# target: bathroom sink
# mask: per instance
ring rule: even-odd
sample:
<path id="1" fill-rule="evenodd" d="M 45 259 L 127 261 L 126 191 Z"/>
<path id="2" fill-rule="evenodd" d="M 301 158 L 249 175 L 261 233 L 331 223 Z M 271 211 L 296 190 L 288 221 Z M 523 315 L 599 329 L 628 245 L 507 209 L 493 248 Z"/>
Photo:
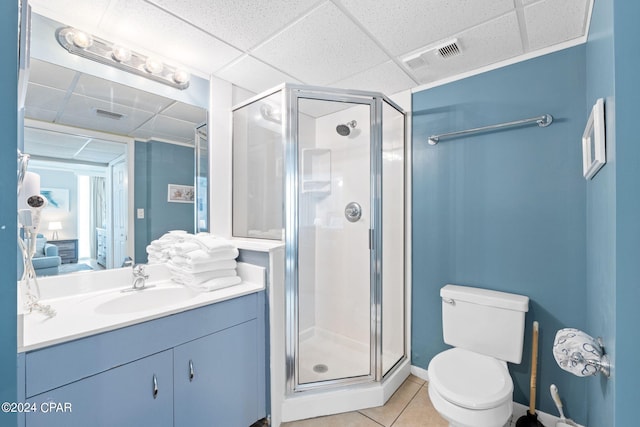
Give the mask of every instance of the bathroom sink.
<path id="1" fill-rule="evenodd" d="M 199 293 L 186 287 L 173 287 L 153 287 L 141 290 L 121 293 L 116 297 L 96 306 L 95 311 L 100 314 L 108 314 L 106 315 L 133 313 L 161 307 L 176 305 L 199 295 Z"/>

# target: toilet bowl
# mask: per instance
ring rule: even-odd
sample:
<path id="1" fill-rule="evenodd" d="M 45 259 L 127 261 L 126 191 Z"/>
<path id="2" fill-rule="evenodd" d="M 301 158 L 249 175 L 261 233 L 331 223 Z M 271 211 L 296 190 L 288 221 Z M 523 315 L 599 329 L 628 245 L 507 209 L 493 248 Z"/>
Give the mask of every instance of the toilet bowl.
<path id="1" fill-rule="evenodd" d="M 443 352 L 434 357 L 428 366 L 429 380 L 428 391 L 432 404 L 442 417 L 446 419 L 451 427 L 503 427 L 510 419 L 512 412 L 512 402 L 513 384 L 505 363 L 496 359 L 459 348 L 454 348 Z"/>
<path id="2" fill-rule="evenodd" d="M 428 390 L 431 401 L 434 407 L 451 427 L 503 427 L 508 423 L 512 413 L 513 382 L 507 368 L 507 362 L 521 363 L 524 334 L 524 320 L 528 307 L 529 298 L 525 296 L 483 289 L 454 285 L 447 285 L 441 288 L 443 329 L 444 342 L 454 347 L 437 354 L 429 363 L 428 370 L 429 381 Z"/>

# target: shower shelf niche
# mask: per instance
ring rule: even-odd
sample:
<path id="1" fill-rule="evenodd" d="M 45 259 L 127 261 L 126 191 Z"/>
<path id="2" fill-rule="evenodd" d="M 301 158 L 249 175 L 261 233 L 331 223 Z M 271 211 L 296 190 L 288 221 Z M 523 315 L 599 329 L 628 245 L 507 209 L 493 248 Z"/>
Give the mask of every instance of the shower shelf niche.
<path id="1" fill-rule="evenodd" d="M 325 196 L 331 194 L 331 151 L 328 149 L 317 149 L 302 149 L 302 192 L 314 194 L 320 196 Z"/>

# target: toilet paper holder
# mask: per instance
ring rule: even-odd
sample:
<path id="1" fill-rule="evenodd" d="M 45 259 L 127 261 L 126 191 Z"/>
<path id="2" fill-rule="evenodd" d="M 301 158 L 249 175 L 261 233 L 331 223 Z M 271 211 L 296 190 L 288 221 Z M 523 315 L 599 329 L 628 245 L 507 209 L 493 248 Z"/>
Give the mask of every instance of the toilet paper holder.
<path id="1" fill-rule="evenodd" d="M 571 360 L 575 363 L 591 366 L 595 368 L 596 370 L 593 375 L 595 375 L 599 372 L 608 378 L 610 377 L 611 365 L 608 357 L 604 351 L 604 345 L 603 341 L 601 337 L 597 337 L 596 341 L 599 346 L 601 355 L 599 360 L 595 359 L 588 359 L 584 357 L 582 353 L 578 352 L 571 353 Z"/>
<path id="2" fill-rule="evenodd" d="M 611 371 L 611 364 L 609 359 L 605 352 L 604 344 L 601 337 L 595 339 L 582 331 L 572 328 L 566 328 L 558 331 L 554 341 L 553 352 L 555 360 L 561 368 L 579 377 L 592 376 L 601 373 L 606 377 L 610 377 Z"/>

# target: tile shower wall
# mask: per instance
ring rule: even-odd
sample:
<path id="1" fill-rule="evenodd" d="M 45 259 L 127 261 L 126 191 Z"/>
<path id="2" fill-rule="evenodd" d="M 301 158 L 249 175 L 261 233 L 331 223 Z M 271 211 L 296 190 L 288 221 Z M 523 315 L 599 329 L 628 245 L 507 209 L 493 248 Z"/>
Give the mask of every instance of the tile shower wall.
<path id="1" fill-rule="evenodd" d="M 552 355 L 552 344 L 556 330 L 565 327 L 585 328 L 585 182 L 582 176 L 580 139 L 586 120 L 585 95 L 585 47 L 579 46 L 417 93 L 413 97 L 413 231 L 412 364 L 426 369 L 431 358 L 446 347 L 442 340 L 439 289 L 448 283 L 474 286 L 527 295 L 531 298 L 522 364 L 509 366 L 514 382 L 514 400 L 528 405 L 532 320 L 539 320 L 541 328 L 537 403 L 540 411 L 557 413 L 548 392 L 551 383 L 557 384 L 565 400 L 567 415 L 584 424 L 586 415 L 585 380 L 569 375 L 557 366 Z M 554 115 L 554 123 L 547 128 L 525 127 L 448 140 L 432 147 L 426 144 L 429 135 L 537 116 L 544 113 Z"/>

